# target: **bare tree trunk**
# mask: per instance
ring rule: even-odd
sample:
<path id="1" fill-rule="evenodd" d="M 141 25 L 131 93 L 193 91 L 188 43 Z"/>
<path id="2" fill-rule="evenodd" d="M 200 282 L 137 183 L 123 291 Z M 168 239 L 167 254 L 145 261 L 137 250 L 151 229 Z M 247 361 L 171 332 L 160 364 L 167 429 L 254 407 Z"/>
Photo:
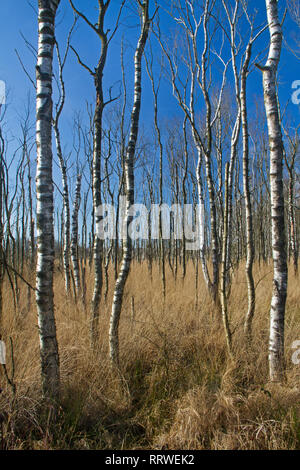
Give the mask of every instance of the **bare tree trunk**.
<path id="1" fill-rule="evenodd" d="M 208 25 L 210 12 L 209 10 L 211 6 L 209 1 L 205 2 L 203 21 L 203 30 L 204 44 L 201 59 L 201 88 L 206 107 L 206 125 L 205 129 L 206 135 L 206 143 L 204 157 L 210 207 L 211 242 L 212 269 L 213 273 L 211 287 L 212 295 L 215 302 L 217 302 L 219 282 L 219 250 L 217 232 L 217 226 L 215 198 L 215 191 L 212 170 L 211 152 L 212 146 L 212 114 L 211 103 L 208 91 L 207 80 L 208 58 L 207 56 L 209 48 L 208 29 Z M 219 100 L 222 95 L 222 88 L 221 88 Z"/>
<path id="2" fill-rule="evenodd" d="M 57 121 L 55 120 L 53 123 L 54 132 L 55 134 L 57 154 L 59 161 L 62 175 L 63 193 L 64 217 L 64 231 L 63 254 L 64 271 L 65 281 L 65 288 L 67 293 L 71 292 L 70 291 L 70 215 L 69 194 L 66 165 L 64 162 L 62 152 L 60 139 L 60 135 Z"/>
<path id="3" fill-rule="evenodd" d="M 87 288 L 86 283 L 86 276 L 87 254 L 87 209 L 88 195 L 88 191 L 84 194 L 83 211 L 82 233 L 81 240 L 82 245 L 81 268 L 81 279 L 82 299 L 85 310 L 86 310 L 86 292 Z"/>
<path id="4" fill-rule="evenodd" d="M 289 180 L 288 203 L 288 211 L 290 230 L 290 244 L 291 252 L 293 260 L 294 272 L 296 276 L 298 272 L 298 248 L 297 233 L 297 229 L 295 217 L 294 200 L 294 175 L 290 174 Z"/>
<path id="5" fill-rule="evenodd" d="M 162 42 L 159 26 L 156 35 L 169 64 L 173 89 L 173 93 L 191 125 L 194 140 L 198 153 L 199 161 L 198 170 L 204 161 L 208 193 L 210 219 L 210 242 L 212 266 L 212 279 L 210 281 L 203 250 L 201 254 L 202 267 L 209 291 L 217 305 L 218 303 L 219 271 L 219 249 L 216 210 L 216 197 L 214 185 L 212 154 L 212 129 L 216 120 L 221 103 L 225 82 L 226 73 L 229 62 L 224 63 L 222 83 L 218 93 L 216 112 L 212 114 L 212 102 L 210 96 L 210 84 L 209 74 L 211 58 L 209 24 L 214 15 L 212 13 L 215 3 L 209 0 L 205 0 L 203 4 L 201 18 L 197 18 L 194 2 L 189 2 L 188 6 L 189 14 L 185 15 L 185 2 L 176 2 L 177 16 L 173 18 L 186 32 L 186 41 L 188 48 L 186 61 L 188 65 L 190 78 L 190 104 L 186 104 L 186 86 L 181 93 L 182 81 L 177 79 L 179 67 L 176 61 L 176 49 L 170 53 Z M 196 95 L 195 87 L 196 83 L 201 91 L 205 105 L 205 120 L 204 131 L 200 130 L 195 116 L 194 103 Z M 203 207 L 202 203 L 204 196 L 198 184 L 200 206 Z M 202 25 L 203 33 L 202 41 L 199 40 L 200 25 Z M 201 55 L 198 49 L 199 44 L 203 44 Z"/>
<path id="6" fill-rule="evenodd" d="M 269 50 L 268 58 L 265 66 L 259 66 L 263 73 L 264 100 L 268 127 L 270 159 L 270 183 L 271 205 L 272 235 L 273 277 L 273 289 L 270 313 L 269 363 L 270 381 L 281 381 L 284 377 L 284 325 L 288 275 L 285 233 L 283 184 L 283 145 L 280 122 L 276 90 L 276 74 L 280 58 L 282 39 L 281 26 L 278 15 L 278 0 L 266 0 L 267 15 L 270 35 L 271 40 Z"/>
<path id="7" fill-rule="evenodd" d="M 96 98 L 96 104 L 94 118 L 94 133 L 93 156 L 93 168 L 92 172 L 93 178 L 93 204 L 94 210 L 101 205 L 101 163 L 102 141 L 102 119 L 104 106 L 103 87 L 103 73 L 106 60 L 108 44 L 106 36 L 104 32 L 104 19 L 108 3 L 104 7 L 99 4 L 99 34 L 101 41 L 101 56 L 97 67 L 95 76 Z M 103 280 L 102 264 L 103 250 L 103 241 L 94 235 L 93 257 L 94 261 L 94 287 L 91 308 L 91 338 L 92 344 L 95 344 L 97 337 L 97 332 L 99 317 L 99 308 L 102 290 Z M 95 223 L 99 222 L 99 216 L 95 213 Z"/>
<path id="8" fill-rule="evenodd" d="M 183 125 L 184 147 L 184 172 L 182 182 L 183 207 L 186 208 L 185 207 L 187 203 L 187 193 L 186 186 L 188 167 L 188 154 L 187 137 L 186 126 L 187 118 L 185 115 Z M 185 230 L 185 226 L 183 231 L 182 250 L 182 259 L 183 263 L 182 278 L 185 279 L 186 273 L 186 262 L 187 264 L 186 255 L 186 245 Z"/>
<path id="9" fill-rule="evenodd" d="M 29 216 L 29 234 L 30 238 L 29 245 L 29 259 L 30 273 L 30 277 L 34 275 L 35 253 L 35 224 L 33 212 L 32 184 L 32 179 L 30 165 L 30 157 L 27 146 L 26 144 L 27 166 L 27 170 L 28 192 Z M 29 312 L 31 305 L 31 289 L 28 285 L 27 298 L 27 308 Z"/>
<path id="10" fill-rule="evenodd" d="M 36 125 L 37 159 L 36 191 L 37 195 L 37 249 L 36 296 L 40 342 L 40 346 L 42 381 L 43 394 L 48 398 L 57 399 L 59 394 L 59 359 L 54 312 L 53 295 L 54 242 L 54 221 L 53 198 L 52 165 L 52 74 L 53 49 L 55 38 L 55 17 L 60 0 L 38 0 L 39 14 L 38 56 L 36 70 L 37 89 L 36 104 Z"/>
<path id="11" fill-rule="evenodd" d="M 77 21 L 77 17 L 76 17 L 68 35 L 66 50 L 63 58 L 61 57 L 60 50 L 56 40 L 56 50 L 58 63 L 59 75 L 60 98 L 56 106 L 56 114 L 53 120 L 53 126 L 55 137 L 57 154 L 59 161 L 62 176 L 63 198 L 63 205 L 64 209 L 63 214 L 64 218 L 63 223 L 63 236 L 64 234 L 63 243 L 63 261 L 66 293 L 69 294 L 70 290 L 70 213 L 69 192 L 66 163 L 64 160 L 61 145 L 61 141 L 59 127 L 59 120 L 64 107 L 66 97 L 65 86 L 63 75 L 64 68 L 70 47 L 70 41 L 72 33 Z"/>
<path id="12" fill-rule="evenodd" d="M 103 75 L 106 62 L 108 47 L 110 41 L 116 31 L 122 9 L 124 4 L 123 0 L 119 9 L 119 14 L 116 23 L 116 28 L 108 39 L 108 34 L 110 30 L 105 31 L 104 26 L 105 16 L 111 0 L 99 0 L 98 5 L 98 20 L 96 24 L 92 24 L 85 15 L 76 8 L 72 0 L 69 0 L 72 8 L 76 15 L 80 16 L 97 35 L 101 43 L 101 53 L 96 67 L 92 70 L 82 62 L 77 52 L 72 48 L 77 57 L 78 61 L 90 74 L 93 78 L 96 92 L 96 102 L 93 122 L 94 126 L 93 151 L 92 172 L 93 210 L 93 235 L 92 239 L 93 245 L 94 271 L 94 287 L 91 305 L 91 324 L 90 329 L 92 346 L 96 343 L 99 318 L 99 308 L 101 297 L 103 282 L 102 262 L 103 260 L 103 240 L 94 235 L 94 223 L 99 223 L 102 217 L 96 213 L 97 208 L 101 206 L 102 201 L 101 196 L 101 164 L 102 142 L 102 125 L 103 111 L 106 105 L 114 100 L 111 97 L 108 102 L 104 102 L 103 83 Z"/>
<path id="13" fill-rule="evenodd" d="M 229 207 L 229 164 L 227 161 L 225 168 L 225 186 L 224 209 L 223 235 L 222 252 L 220 283 L 220 299 L 222 312 L 222 316 L 227 345 L 229 354 L 233 353 L 232 352 L 232 334 L 230 328 L 228 314 L 227 300 L 226 289 L 226 283 L 228 264 L 228 235 L 229 229 L 228 225 Z"/>
<path id="14" fill-rule="evenodd" d="M 295 160 L 298 153 L 299 143 L 298 129 L 297 127 L 294 138 L 291 137 L 289 133 L 284 130 L 285 134 L 290 142 L 290 158 L 287 158 L 286 152 L 284 152 L 284 157 L 289 176 L 288 193 L 288 217 L 289 239 L 289 260 L 292 255 L 295 276 L 298 274 L 298 254 L 299 250 L 298 246 L 297 227 L 296 219 L 295 214 Z"/>
<path id="15" fill-rule="evenodd" d="M 249 340 L 251 337 L 251 333 L 252 321 L 255 309 L 255 288 L 253 276 L 254 248 L 251 197 L 249 179 L 249 147 L 248 124 L 246 90 L 246 83 L 248 70 L 251 54 L 251 43 L 249 43 L 246 52 L 245 61 L 242 69 L 241 86 L 240 95 L 242 124 L 243 146 L 243 182 L 245 201 L 246 223 L 246 243 L 247 247 L 246 256 L 246 276 L 248 292 L 248 307 L 246 315 L 244 329 Z"/>
<path id="16" fill-rule="evenodd" d="M 142 58 L 149 31 L 150 22 L 149 15 L 149 0 L 145 0 L 143 3 L 139 2 L 142 20 L 141 31 L 135 54 L 134 102 L 131 117 L 131 124 L 130 135 L 126 153 L 125 164 L 126 188 L 126 213 L 125 217 L 126 237 L 124 243 L 122 262 L 118 278 L 116 282 L 113 301 L 110 323 L 109 341 L 110 343 L 110 357 L 113 365 L 118 367 L 119 363 L 119 339 L 118 330 L 125 285 L 128 277 L 132 256 L 132 241 L 129 232 L 129 228 L 132 218 L 130 211 L 130 206 L 134 204 L 134 158 L 137 138 L 138 136 L 139 118 L 140 114 L 142 85 L 141 81 L 142 69 Z"/>
<path id="17" fill-rule="evenodd" d="M 146 58 L 146 66 L 147 70 L 151 83 L 154 102 L 154 123 L 159 149 L 159 156 L 160 160 L 159 167 L 160 171 L 159 184 L 159 203 L 161 208 L 163 201 L 163 146 L 160 127 L 159 128 L 158 115 L 158 96 L 160 84 L 161 74 L 162 70 L 161 70 L 159 78 L 157 87 L 155 87 L 155 82 L 153 70 L 153 60 L 152 49 L 151 51 L 151 56 L 148 62 L 147 57 Z M 165 300 L 166 294 L 166 286 L 165 263 L 165 251 L 164 242 L 162 236 L 162 215 L 160 210 L 159 219 L 159 238 L 160 255 L 161 271 L 162 289 L 163 297 Z M 151 245 L 151 236 L 149 241 Z M 149 245 L 149 250 L 151 247 Z M 152 264 L 152 258 L 151 261 Z"/>
<path id="18" fill-rule="evenodd" d="M 77 176 L 75 192 L 75 197 L 73 206 L 72 221 L 72 225 L 71 248 L 71 255 L 73 267 L 76 290 L 77 297 L 81 290 L 81 286 L 79 265 L 78 252 L 78 215 L 80 206 L 81 198 L 81 174 L 78 174 Z"/>

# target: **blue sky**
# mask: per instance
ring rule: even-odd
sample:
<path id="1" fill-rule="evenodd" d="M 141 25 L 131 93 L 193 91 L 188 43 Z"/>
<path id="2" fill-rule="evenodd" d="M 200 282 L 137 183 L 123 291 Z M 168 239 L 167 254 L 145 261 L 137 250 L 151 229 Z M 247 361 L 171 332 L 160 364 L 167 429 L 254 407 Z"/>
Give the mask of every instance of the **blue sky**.
<path id="1" fill-rule="evenodd" d="M 0 41 L 1 45 L 0 80 L 5 80 L 8 91 L 8 106 L 6 118 L 6 131 L 14 135 L 18 134 L 18 115 L 22 114 L 28 91 L 31 91 L 33 108 L 34 110 L 34 90 L 21 68 L 15 52 L 17 49 L 29 73 L 34 77 L 35 60 L 21 38 L 21 32 L 36 48 L 37 42 L 37 19 L 34 10 L 26 0 L 16 0 L 14 1 L 2 1 L 0 9 Z M 120 51 L 122 37 L 125 45 L 125 66 L 128 89 L 128 103 L 130 108 L 132 96 L 133 66 L 133 54 L 139 32 L 139 21 L 130 2 L 123 12 L 120 28 L 110 46 L 104 76 L 104 89 L 106 93 L 111 85 L 115 84 L 113 90 L 118 91 L 120 77 Z M 74 111 L 85 110 L 85 101 L 94 102 L 94 89 L 93 82 L 87 71 L 78 65 L 74 54 L 70 52 L 65 71 L 65 79 L 67 95 L 66 105 L 62 117 L 62 128 L 63 144 L 67 149 L 71 147 Z M 299 62 L 284 45 L 282 52 L 279 70 L 279 94 L 282 107 L 291 98 L 293 81 L 300 80 L 300 71 Z M 87 27 L 83 21 L 79 20 L 77 29 L 73 36 L 72 43 L 84 61 L 93 69 L 99 56 L 100 46 L 98 37 Z M 159 110 L 161 123 L 175 116 L 182 116 L 168 83 L 163 80 L 159 100 Z M 63 49 L 69 29 L 73 21 L 73 13 L 67 0 L 62 0 L 57 19 L 57 38 Z M 152 125 L 153 119 L 151 88 L 144 68 L 143 77 L 144 85 L 142 104 L 142 121 L 145 126 Z M 249 109 L 256 98 L 262 101 L 262 81 L 261 72 L 255 69 L 249 78 L 248 83 Z M 95 23 L 97 18 L 97 0 L 74 0 L 75 5 L 81 10 Z M 297 34 L 297 27 L 287 15 L 284 25 L 285 40 L 290 44 L 294 44 L 293 36 Z M 106 27 L 113 28 L 120 2 L 119 0 L 112 0 L 106 19 Z M 265 2 L 250 0 L 250 7 L 258 9 L 257 24 L 262 23 L 266 20 Z M 287 109 L 292 121 L 297 125 L 300 115 L 300 107 L 290 103 Z M 256 43 L 255 50 L 262 50 L 268 47 L 269 34 L 267 30 Z M 172 36 L 172 24 L 167 15 L 162 14 L 162 30 Z M 279 8 L 282 16 L 285 4 L 284 0 Z M 157 67 L 160 59 L 160 54 L 156 53 Z M 37 1 L 31 0 L 32 5 L 37 8 Z M 229 84 L 233 77 L 229 74 Z M 153 50 L 158 51 L 157 45 Z M 153 1 L 151 7 L 153 12 Z"/>
<path id="2" fill-rule="evenodd" d="M 1 52 L 0 71 L 0 79 L 5 81 L 10 92 L 9 101 L 13 109 L 18 109 L 24 101 L 27 90 L 30 89 L 30 85 L 21 68 L 14 50 L 17 49 L 28 69 L 34 78 L 34 60 L 21 38 L 20 32 L 36 47 L 37 41 L 37 28 L 36 15 L 26 0 L 11 1 L 1 2 L 0 29 Z M 109 51 L 104 79 L 107 88 L 113 83 L 120 79 L 120 49 L 121 39 L 123 36 L 128 52 L 125 65 L 127 70 L 132 71 L 130 49 L 133 51 L 138 33 L 138 21 L 131 8 L 124 9 L 120 31 L 111 44 Z M 67 86 L 67 103 L 64 113 L 65 119 L 72 118 L 73 110 L 81 108 L 85 99 L 92 101 L 94 96 L 93 84 L 87 72 L 77 65 L 74 55 L 70 54 L 66 70 L 65 79 Z M 96 35 L 88 29 L 81 19 L 72 42 L 88 65 L 93 66 L 96 62 L 99 52 L 99 41 Z M 300 71 L 299 62 L 284 46 L 280 63 L 280 97 L 283 104 L 291 97 L 291 85 L 293 81 L 300 78 Z M 67 0 L 62 0 L 57 21 L 57 35 L 59 42 L 63 45 L 69 28 L 73 19 L 73 14 Z M 97 0 L 75 0 L 76 6 L 90 18 L 96 21 L 97 15 Z M 176 107 L 167 92 L 168 87 L 164 87 L 160 97 L 161 114 L 176 112 Z M 255 70 L 249 80 L 249 95 L 255 94 L 262 95 L 261 73 Z M 287 15 L 284 26 L 285 36 L 289 43 L 293 44 L 293 34 L 297 34 L 296 27 Z M 106 27 L 112 27 L 120 1 L 112 0 L 106 19 Z M 253 2 L 256 6 L 261 5 L 259 9 L 258 22 L 263 22 L 265 18 L 265 7 L 264 0 Z M 149 101 L 151 97 L 150 88 L 148 88 L 144 97 L 144 112 L 151 111 Z M 258 42 L 258 47 L 265 48 L 268 44 L 268 32 L 266 32 Z M 37 4 L 36 0 L 31 0 L 33 7 Z M 164 27 L 168 27 L 167 21 L 164 19 Z M 293 110 L 299 116 L 299 108 Z"/>
<path id="3" fill-rule="evenodd" d="M 6 86 L 9 91 L 8 101 L 10 105 L 9 116 L 13 115 L 14 111 L 20 109 L 25 101 L 27 90 L 31 90 L 34 96 L 34 90 L 29 81 L 22 70 L 15 51 L 17 49 L 26 68 L 34 79 L 35 74 L 34 69 L 35 63 L 21 36 L 21 32 L 36 48 L 37 44 L 37 22 L 35 13 L 26 0 L 16 0 L 16 2 L 6 2 L 1 4 L 0 29 L 1 52 L 0 73 L 0 79 L 6 81 Z M 121 41 L 123 36 L 126 51 L 125 66 L 127 72 L 133 72 L 132 57 L 139 32 L 139 22 L 131 8 L 126 8 L 122 18 L 120 31 L 111 43 L 108 54 L 104 77 L 104 89 L 107 93 L 110 86 L 115 83 L 115 89 L 118 93 L 120 77 L 120 55 Z M 86 99 L 91 103 L 94 99 L 94 87 L 93 82 L 87 71 L 81 68 L 71 50 L 65 70 L 65 78 L 67 93 L 67 99 L 64 114 L 65 124 L 68 119 L 71 126 L 74 110 L 84 109 Z M 99 39 L 94 32 L 89 29 L 80 19 L 72 40 L 72 44 L 80 54 L 83 61 L 93 68 L 96 64 L 99 57 L 100 47 Z M 57 19 L 57 26 L 56 35 L 63 51 L 67 35 L 73 21 L 73 13 L 67 0 L 62 0 Z M 87 15 L 89 19 L 97 21 L 97 0 L 75 0 L 75 5 Z M 111 6 L 108 10 L 105 23 L 107 28 L 112 27 L 118 10 L 119 0 L 112 0 Z M 162 100 L 162 114 L 170 108 L 170 100 Z M 149 108 L 146 103 L 144 111 Z M 38 2 L 32 1 L 33 6 Z"/>

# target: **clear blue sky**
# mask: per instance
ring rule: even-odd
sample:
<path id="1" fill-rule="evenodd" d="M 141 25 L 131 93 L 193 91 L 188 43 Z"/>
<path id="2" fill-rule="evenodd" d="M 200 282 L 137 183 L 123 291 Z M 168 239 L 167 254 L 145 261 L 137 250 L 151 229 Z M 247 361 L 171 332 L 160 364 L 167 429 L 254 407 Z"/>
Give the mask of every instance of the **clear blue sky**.
<path id="1" fill-rule="evenodd" d="M 35 46 L 37 45 L 37 26 L 36 15 L 26 0 L 16 0 L 14 1 L 2 1 L 0 8 L 0 42 L 1 46 L 0 79 L 5 81 L 10 92 L 9 101 L 14 109 L 18 109 L 25 99 L 26 92 L 31 87 L 20 66 L 15 53 L 16 48 L 34 78 L 34 61 L 23 41 L 20 32 Z M 126 63 L 127 70 L 132 70 L 131 64 L 130 49 L 135 46 L 138 30 L 138 22 L 130 6 L 124 10 L 120 32 L 112 43 L 109 51 L 105 76 L 106 89 L 120 78 L 120 43 L 123 34 L 128 48 Z M 68 101 L 64 114 L 64 118 L 72 118 L 73 109 L 81 108 L 83 99 L 92 100 L 94 96 L 93 84 L 87 72 L 77 65 L 76 60 L 70 53 L 65 77 L 67 86 Z M 99 41 L 95 34 L 86 27 L 81 19 L 72 42 L 76 47 L 85 61 L 92 67 L 96 62 L 99 52 Z M 280 65 L 280 96 L 283 104 L 291 96 L 291 83 L 300 77 L 299 61 L 284 47 L 282 53 Z M 73 15 L 68 0 L 61 0 L 61 4 L 57 24 L 57 37 L 63 46 L 69 28 L 72 23 Z M 74 0 L 77 7 L 81 10 L 91 19 L 97 20 L 97 0 Z M 256 93 L 261 95 L 261 76 L 259 72 L 255 71 L 249 81 L 249 94 Z M 284 27 L 285 36 L 289 43 L 293 43 L 293 34 L 297 35 L 297 29 L 287 14 Z M 160 97 L 160 103 L 162 115 L 171 110 L 175 111 L 169 94 L 165 93 L 167 86 Z M 112 27 L 120 0 L 112 0 L 107 16 L 106 23 L 107 27 Z M 250 1 L 259 11 L 259 21 L 263 22 L 265 18 L 265 5 L 264 0 Z M 258 43 L 258 47 L 267 47 L 268 32 L 266 32 Z M 147 98 L 151 98 L 149 89 L 145 98 L 147 107 Z M 30 0 L 33 6 L 37 6 L 37 1 Z M 294 109 L 294 112 L 299 114 L 299 109 Z M 282 9 L 284 6 L 286 1 L 282 1 Z"/>
<path id="2" fill-rule="evenodd" d="M 17 125 L 18 115 L 24 107 L 28 90 L 31 90 L 34 108 L 34 91 L 18 61 L 15 51 L 17 49 L 28 71 L 34 79 L 35 61 L 21 38 L 21 33 L 37 48 L 37 20 L 35 12 L 26 0 L 2 1 L 0 8 L 0 39 L 1 43 L 0 80 L 4 80 L 9 91 L 6 131 L 10 131 L 14 135 L 18 134 Z M 123 12 L 120 30 L 110 45 L 104 79 L 104 88 L 106 92 L 111 85 L 116 83 L 116 92 L 118 88 L 117 83 L 120 78 L 120 49 L 122 36 L 124 38 L 126 50 L 125 63 L 128 84 L 132 84 L 133 74 L 133 54 L 139 32 L 139 22 L 130 2 Z M 94 101 L 94 89 L 93 82 L 87 71 L 77 64 L 74 54 L 70 52 L 65 72 L 67 99 L 62 118 L 62 127 L 63 145 L 70 147 L 73 112 L 85 108 L 85 101 Z M 97 36 L 87 27 L 83 21 L 79 20 L 77 29 L 71 42 L 78 51 L 83 60 L 93 69 L 99 56 L 100 45 Z M 300 72 L 299 61 L 283 46 L 279 72 L 279 94 L 282 107 L 291 97 L 292 92 L 291 85 L 294 80 L 300 80 Z M 159 101 L 160 119 L 168 119 L 176 115 L 181 115 L 169 85 L 165 81 L 162 85 Z M 67 0 L 61 0 L 57 22 L 57 38 L 63 49 L 68 32 L 73 20 L 73 13 Z M 151 123 L 153 118 L 151 89 L 144 69 L 144 82 L 145 86 L 142 104 L 142 113 L 144 124 Z M 262 83 L 261 72 L 255 69 L 248 80 L 249 106 L 258 97 L 262 100 Z M 97 0 L 74 0 L 75 5 L 87 15 L 94 23 L 97 19 Z M 284 26 L 285 38 L 291 46 L 295 43 L 292 37 L 300 33 L 296 26 L 287 14 Z M 106 19 L 106 27 L 113 27 L 120 2 L 119 0 L 112 0 Z M 258 10 L 257 23 L 263 23 L 266 19 L 265 2 L 250 0 L 249 5 Z M 300 116 L 300 107 L 290 103 L 288 109 L 292 120 L 297 124 Z M 256 50 L 261 50 L 268 47 L 269 34 L 267 30 L 256 43 Z M 162 16 L 162 28 L 167 31 L 171 23 L 167 16 Z M 282 16 L 286 2 L 282 0 L 280 8 Z M 132 89 L 129 85 L 129 107 L 132 99 Z M 37 9 L 37 1 L 31 0 L 32 5 Z M 152 11 L 154 2 L 150 2 Z"/>

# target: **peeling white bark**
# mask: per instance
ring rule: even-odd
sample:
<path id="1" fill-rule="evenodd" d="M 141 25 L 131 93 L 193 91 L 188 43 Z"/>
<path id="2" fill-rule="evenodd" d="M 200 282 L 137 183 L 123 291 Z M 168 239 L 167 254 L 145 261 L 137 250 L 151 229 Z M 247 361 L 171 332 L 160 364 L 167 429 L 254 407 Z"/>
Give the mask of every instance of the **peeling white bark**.
<path id="1" fill-rule="evenodd" d="M 36 296 L 40 343 L 41 367 L 43 393 L 47 398 L 57 399 L 59 392 L 59 359 L 54 312 L 53 295 L 54 238 L 54 219 L 53 196 L 52 167 L 52 68 L 55 27 L 55 17 L 59 0 L 39 0 L 39 17 L 38 56 L 36 70 L 37 89 L 36 102 L 36 127 L 37 161 L 36 186 L 37 200 L 37 256 L 36 283 L 37 291 Z"/>
<path id="2" fill-rule="evenodd" d="M 273 288 L 270 315 L 269 360 L 270 381 L 279 381 L 283 379 L 284 373 L 284 324 L 288 274 L 285 235 L 283 180 L 283 145 L 276 90 L 276 75 L 281 53 L 282 37 L 281 26 L 278 15 L 278 0 L 266 0 L 267 15 L 270 35 L 270 44 L 268 58 L 264 67 L 259 67 L 263 73 L 264 100 L 268 127 L 270 159 L 270 186 L 272 230 L 272 253 L 274 266 L 273 271 Z"/>
<path id="3" fill-rule="evenodd" d="M 114 366 L 119 366 L 119 336 L 118 331 L 124 291 L 130 268 L 132 253 L 132 241 L 129 235 L 129 229 L 132 219 L 130 208 L 134 203 L 134 159 L 136 144 L 138 133 L 142 88 L 141 84 L 142 68 L 142 59 L 143 53 L 148 36 L 150 23 L 149 14 L 149 0 L 146 0 L 140 4 L 142 20 L 141 32 L 136 49 L 134 62 L 135 68 L 134 91 L 134 100 L 131 118 L 131 122 L 130 135 L 126 153 L 125 164 L 126 192 L 126 213 L 125 217 L 126 233 L 124 244 L 123 258 L 118 278 L 116 282 L 113 301 L 110 323 L 109 341 L 110 343 L 110 357 Z"/>
<path id="4" fill-rule="evenodd" d="M 78 215 L 80 206 L 81 198 L 81 174 L 78 174 L 77 176 L 75 192 L 75 197 L 73 206 L 72 221 L 72 226 L 71 249 L 71 255 L 73 267 L 74 275 L 77 296 L 80 292 L 81 288 L 80 273 L 78 255 Z"/>
<path id="5" fill-rule="evenodd" d="M 246 268 L 245 266 L 247 284 L 248 298 L 248 307 L 245 320 L 244 328 L 247 338 L 250 339 L 252 330 L 252 322 L 255 310 L 255 288 L 252 267 L 253 269 L 254 255 L 253 224 L 252 217 L 252 211 L 250 185 L 249 178 L 249 147 L 248 124 L 246 88 L 247 75 L 251 56 L 252 42 L 250 41 L 246 49 L 245 58 L 242 70 L 240 95 L 243 142 L 243 185 L 245 200 L 246 226 L 246 243 L 247 247 L 246 258 Z"/>

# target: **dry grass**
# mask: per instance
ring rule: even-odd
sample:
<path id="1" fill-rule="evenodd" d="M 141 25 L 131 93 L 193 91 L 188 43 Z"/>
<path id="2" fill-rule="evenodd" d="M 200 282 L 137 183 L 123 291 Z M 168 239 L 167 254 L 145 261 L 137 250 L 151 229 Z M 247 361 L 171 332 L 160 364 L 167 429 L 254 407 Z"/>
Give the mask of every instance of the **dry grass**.
<path id="1" fill-rule="evenodd" d="M 250 350 L 246 348 L 243 332 L 243 321 L 247 304 L 246 288 L 243 266 L 235 273 L 229 306 L 234 335 L 234 361 L 228 361 L 222 324 L 217 313 L 207 294 L 201 277 L 200 281 L 198 305 L 195 301 L 195 278 L 193 264 L 189 264 L 184 283 L 180 277 L 175 282 L 170 271 L 167 276 L 167 296 L 164 304 L 161 294 L 161 284 L 158 267 L 154 265 L 152 281 L 146 266 L 134 263 L 127 286 L 120 328 L 121 357 L 123 378 L 122 384 L 111 371 L 108 359 L 108 325 L 113 283 L 111 279 L 107 305 L 102 303 L 99 329 L 100 335 L 98 350 L 93 353 L 89 345 L 89 315 L 80 303 L 66 297 L 61 273 L 57 272 L 55 278 L 55 306 L 60 356 L 62 392 L 60 412 L 54 429 L 49 428 L 41 402 L 38 336 L 35 307 L 27 311 L 27 287 L 21 285 L 21 299 L 19 311 L 15 315 L 8 283 L 5 288 L 3 339 L 13 338 L 17 395 L 13 401 L 11 389 L 0 375 L 3 391 L 0 397 L 0 408 L 4 417 L 2 447 L 12 449 L 181 449 L 300 449 L 300 411 L 299 366 L 292 364 L 290 346 L 294 340 L 299 339 L 300 307 L 299 281 L 290 271 L 286 327 L 287 380 L 284 385 L 268 384 L 267 354 L 269 305 L 271 294 L 272 265 L 256 266 L 257 304 L 254 325 L 254 339 Z M 87 298 L 91 297 L 92 275 L 89 275 Z M 132 319 L 131 300 L 134 295 L 135 315 Z"/>

